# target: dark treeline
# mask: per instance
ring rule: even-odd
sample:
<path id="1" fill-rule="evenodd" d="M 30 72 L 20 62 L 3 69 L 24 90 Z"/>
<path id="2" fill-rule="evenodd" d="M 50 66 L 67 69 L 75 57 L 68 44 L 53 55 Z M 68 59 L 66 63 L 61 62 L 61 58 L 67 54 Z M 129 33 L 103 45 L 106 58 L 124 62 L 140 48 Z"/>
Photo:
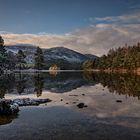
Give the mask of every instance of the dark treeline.
<path id="1" fill-rule="evenodd" d="M 124 47 L 120 47 L 116 49 L 110 49 L 107 55 L 104 55 L 100 57 L 98 57 L 94 59 L 88 60 L 84 62 L 78 66 L 78 63 L 74 63 L 72 64 L 67 61 L 66 62 L 63 60 L 53 60 L 52 58 L 53 62 L 53 64 L 57 64 L 61 69 L 75 69 L 77 66 L 77 69 L 82 69 L 81 65 L 83 64 L 83 69 L 87 70 L 88 69 L 110 70 L 136 70 L 140 71 L 140 43 L 136 43 L 138 44 L 131 46 L 125 45 Z M 15 55 L 11 52 L 6 50 L 5 47 L 3 38 L 0 35 L 0 73 L 2 73 L 5 71 L 3 70 L 8 70 L 19 69 L 19 70 L 32 68 L 40 70 L 43 69 L 49 69 L 49 68 L 52 64 L 51 65 L 52 62 L 47 64 L 44 59 L 44 55 L 42 49 L 38 47 L 37 48 L 35 53 L 34 54 L 34 61 L 32 65 L 29 65 L 26 61 L 27 56 L 26 55 L 24 51 L 20 50 L 19 50 L 17 54 Z"/>
<path id="2" fill-rule="evenodd" d="M 124 47 L 120 47 L 116 49 L 110 49 L 107 55 L 104 55 L 95 59 L 94 61 L 92 60 L 88 60 L 83 63 L 83 69 L 88 70 L 86 69 L 91 69 L 108 70 L 119 70 L 124 69 L 131 70 L 135 70 L 139 68 L 140 68 L 140 43 L 137 43 L 137 45 L 129 46 L 125 45 Z"/>
<path id="3" fill-rule="evenodd" d="M 132 73 L 108 73 L 102 72 L 94 73 L 90 71 L 85 71 L 84 74 L 84 78 L 85 76 L 87 80 L 93 80 L 97 82 L 95 83 L 101 83 L 103 87 L 107 87 L 110 92 L 113 93 L 121 95 L 126 95 L 126 97 L 132 96 L 133 97 L 138 97 L 136 98 L 140 99 L 140 76 Z"/>

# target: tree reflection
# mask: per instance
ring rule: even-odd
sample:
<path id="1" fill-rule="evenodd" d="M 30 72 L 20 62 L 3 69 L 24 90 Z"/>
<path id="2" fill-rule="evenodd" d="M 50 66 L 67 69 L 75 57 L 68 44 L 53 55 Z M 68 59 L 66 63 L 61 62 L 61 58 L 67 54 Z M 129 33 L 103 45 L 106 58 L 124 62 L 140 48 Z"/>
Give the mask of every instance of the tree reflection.
<path id="1" fill-rule="evenodd" d="M 84 85 L 84 86 L 88 85 L 93 86 L 96 84 L 101 83 L 103 86 L 108 88 L 110 92 L 122 95 L 137 97 L 140 99 L 140 75 L 136 75 L 131 73 L 122 74 L 114 73 L 94 72 L 90 71 L 86 71 L 82 73 L 77 72 L 69 73 L 60 73 L 56 75 L 58 76 L 53 76 L 48 73 L 32 74 L 10 74 L 4 75 L 0 77 L 0 98 L 4 98 L 5 94 L 9 93 L 14 94 L 18 93 L 19 94 L 23 94 L 21 93 L 27 94 L 31 94 L 36 93 L 37 97 L 41 96 L 42 94 L 43 89 L 52 92 L 58 93 L 62 93 L 67 92 L 80 87 Z"/>
<path id="2" fill-rule="evenodd" d="M 55 77 L 58 73 L 57 71 L 49 71 L 49 74 Z"/>
<path id="3" fill-rule="evenodd" d="M 15 120 L 18 116 L 18 114 L 14 114 L 16 115 L 0 115 L 0 125 L 3 125 L 11 123 L 13 120 L 14 118 Z"/>
<path id="4" fill-rule="evenodd" d="M 83 78 L 86 80 L 90 81 L 94 81 L 95 80 L 94 77 L 94 72 L 92 71 L 87 71 L 87 70 L 83 72 Z"/>
<path id="5" fill-rule="evenodd" d="M 0 98 L 4 98 L 5 94 L 12 89 L 15 83 L 15 78 L 13 74 L 9 75 L 9 74 L 5 75 L 0 76 Z"/>
<path id="6" fill-rule="evenodd" d="M 20 73 L 19 72 L 19 75 L 17 75 L 16 80 L 17 78 L 16 83 L 17 92 L 20 94 L 22 94 L 23 93 L 25 88 L 26 88 L 25 84 L 26 82 L 25 75 L 24 75 Z"/>
<path id="7" fill-rule="evenodd" d="M 38 74 L 34 76 L 34 83 L 35 89 L 34 90 L 36 93 L 37 97 L 41 96 L 42 95 L 42 91 L 44 86 L 44 80 L 43 75 L 39 74 Z"/>
<path id="8" fill-rule="evenodd" d="M 139 100 L 140 98 L 140 76 L 138 75 L 137 75 L 130 73 L 123 74 L 113 73 L 97 73 L 93 76 L 95 76 L 97 82 L 101 83 L 103 86 L 108 88 L 110 92 L 116 93 L 120 95 L 125 95 L 129 96 L 138 97 Z"/>

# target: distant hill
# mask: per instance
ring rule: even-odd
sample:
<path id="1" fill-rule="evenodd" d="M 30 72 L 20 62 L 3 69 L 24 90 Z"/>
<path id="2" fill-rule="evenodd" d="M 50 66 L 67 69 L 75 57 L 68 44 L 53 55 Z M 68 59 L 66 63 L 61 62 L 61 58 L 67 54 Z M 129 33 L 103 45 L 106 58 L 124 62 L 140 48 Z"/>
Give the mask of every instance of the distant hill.
<path id="1" fill-rule="evenodd" d="M 61 47 L 54 47 L 56 48 L 46 49 L 45 49 L 44 53 L 46 59 L 47 57 L 47 60 L 49 60 L 53 58 L 54 59 L 62 59 L 66 60 L 70 62 L 80 62 L 86 60 L 87 58 L 86 56 L 82 54 L 67 48 Z"/>
<path id="2" fill-rule="evenodd" d="M 18 52 L 18 50 L 23 50 L 26 56 L 26 59 L 25 59 L 28 64 L 30 64 L 34 63 L 34 54 L 36 50 L 37 46 L 36 46 L 29 44 L 18 44 L 14 45 L 7 45 L 6 47 L 7 51 L 9 51 L 13 53 L 13 54 L 17 54 Z"/>
<path id="3" fill-rule="evenodd" d="M 44 49 L 43 48 L 44 57 L 46 65 L 46 69 L 48 69 L 52 64 L 56 64 L 57 65 L 62 69 L 81 69 L 82 67 L 82 63 L 86 60 L 92 59 L 92 60 L 96 58 L 97 56 L 90 54 L 82 54 L 73 50 L 63 47 L 54 47 L 56 48 Z M 33 64 L 34 62 L 34 54 L 36 50 L 37 46 L 35 46 L 28 44 L 20 45 L 22 44 L 18 44 L 16 45 L 6 46 L 7 51 L 9 51 L 13 53 L 14 54 L 16 54 L 20 49 L 24 51 L 27 57 L 26 58 L 26 62 L 30 64 Z"/>
<path id="4" fill-rule="evenodd" d="M 18 44 L 14 45 L 7 45 L 6 48 L 7 49 L 13 52 L 18 52 L 19 49 L 20 51 L 20 49 L 24 51 L 35 51 L 37 47 L 37 46 L 29 44 Z"/>
<path id="5" fill-rule="evenodd" d="M 98 56 L 90 54 L 83 54 L 91 60 L 95 60 L 94 59 L 98 58 Z"/>
<path id="6" fill-rule="evenodd" d="M 88 59 L 85 55 L 82 54 L 75 51 L 71 50 L 67 48 L 61 47 L 55 47 L 57 48 L 45 49 L 44 51 L 44 55 L 47 67 L 47 69 L 49 68 L 51 64 L 56 64 L 62 69 L 81 69 L 82 62 L 83 62 Z"/>

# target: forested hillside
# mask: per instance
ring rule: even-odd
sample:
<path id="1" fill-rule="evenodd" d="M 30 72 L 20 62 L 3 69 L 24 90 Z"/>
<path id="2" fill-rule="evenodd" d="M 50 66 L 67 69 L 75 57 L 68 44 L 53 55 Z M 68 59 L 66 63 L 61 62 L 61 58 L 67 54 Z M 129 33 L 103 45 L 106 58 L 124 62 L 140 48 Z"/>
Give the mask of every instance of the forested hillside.
<path id="1" fill-rule="evenodd" d="M 129 46 L 125 45 L 124 47 L 120 47 L 116 49 L 110 49 L 107 55 L 103 55 L 103 56 L 97 58 L 93 61 L 90 60 L 83 63 L 83 68 L 86 69 L 91 69 L 108 70 L 124 70 L 122 69 L 128 70 L 132 70 L 140 68 L 140 43 L 137 43 L 137 45 Z"/>

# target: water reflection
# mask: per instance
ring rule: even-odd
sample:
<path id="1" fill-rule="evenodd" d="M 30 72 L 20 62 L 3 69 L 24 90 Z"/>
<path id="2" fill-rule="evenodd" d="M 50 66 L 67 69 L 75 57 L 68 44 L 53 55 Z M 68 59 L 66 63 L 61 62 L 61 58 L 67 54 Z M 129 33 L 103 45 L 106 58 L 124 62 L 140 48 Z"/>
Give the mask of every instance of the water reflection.
<path id="1" fill-rule="evenodd" d="M 56 71 L 50 71 L 49 74 L 55 76 L 59 73 Z"/>
<path id="2" fill-rule="evenodd" d="M 17 74 L 16 81 L 16 88 L 18 93 L 21 94 L 23 93 L 25 88 L 26 88 L 25 83 L 27 82 L 27 78 L 26 80 L 25 75 L 22 75 L 21 72 L 18 76 Z"/>
<path id="3" fill-rule="evenodd" d="M 39 74 L 38 74 L 34 76 L 34 86 L 35 86 L 34 90 L 37 96 L 38 97 L 42 95 L 42 90 L 44 87 L 44 79 L 43 75 Z"/>
<path id="4" fill-rule="evenodd" d="M 76 89 L 82 86 L 93 86 L 96 84 L 101 83 L 103 86 L 108 88 L 110 92 L 128 96 L 138 97 L 139 100 L 140 98 L 140 76 L 128 73 L 126 74 L 109 73 L 105 73 L 81 72 L 64 72 L 62 73 L 53 74 L 45 73 L 24 74 L 16 74 L 4 75 L 0 77 L 0 98 L 4 98 L 4 95 L 8 93 L 15 94 L 30 94 L 35 93 L 37 97 L 41 96 L 41 95 L 43 91 L 49 91 L 55 93 L 61 93 L 68 92 L 74 89 Z"/>
<path id="5" fill-rule="evenodd" d="M 108 88 L 111 93 L 116 93 L 120 95 L 126 95 L 126 97 L 132 96 L 134 97 L 138 97 L 139 100 L 140 98 L 140 76 L 134 74 L 128 73 L 123 74 L 111 73 L 110 74 L 106 73 L 97 73 L 95 77 L 97 82 L 101 83 L 103 86 Z"/>
<path id="6" fill-rule="evenodd" d="M 3 125 L 11 123 L 13 120 L 14 119 L 15 119 L 19 116 L 17 115 L 0 115 L 0 125 Z"/>
<path id="7" fill-rule="evenodd" d="M 15 80 L 15 76 L 13 75 L 1 75 L 0 78 L 0 98 L 4 98 L 4 95 L 9 92 L 12 92 L 14 87 L 16 83 Z"/>

